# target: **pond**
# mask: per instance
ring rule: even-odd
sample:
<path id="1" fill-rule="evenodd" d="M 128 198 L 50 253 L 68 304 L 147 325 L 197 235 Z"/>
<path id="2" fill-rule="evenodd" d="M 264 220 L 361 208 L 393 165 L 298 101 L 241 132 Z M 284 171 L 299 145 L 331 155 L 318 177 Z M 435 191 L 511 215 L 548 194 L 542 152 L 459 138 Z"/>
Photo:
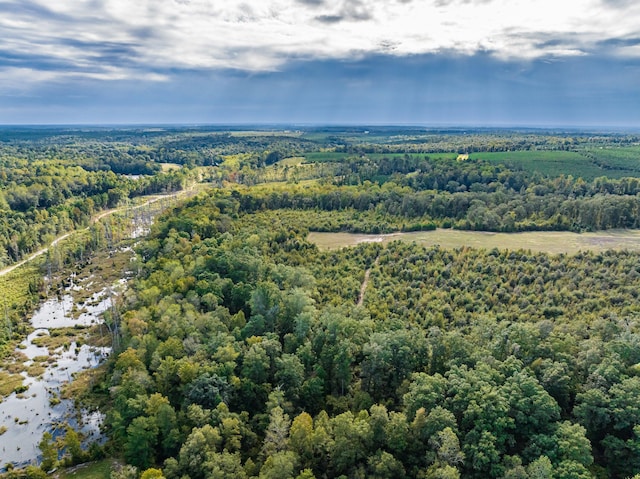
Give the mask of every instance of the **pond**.
<path id="1" fill-rule="evenodd" d="M 67 328 L 77 326 L 86 326 L 99 323 L 101 314 L 111 307 L 112 293 L 105 288 L 77 306 L 81 313 L 74 314 L 74 300 L 71 294 L 47 300 L 32 314 L 31 323 L 35 329 L 21 342 L 16 351 L 26 369 L 21 373 L 25 378 L 23 384 L 27 389 L 21 393 L 13 393 L 0 402 L 0 427 L 6 427 L 6 432 L 0 436 L 0 466 L 12 463 L 16 466 L 26 465 L 36 460 L 39 455 L 38 444 L 46 430 L 55 436 L 63 430 L 59 427 L 64 423 L 68 423 L 80 431 L 89 439 L 99 439 L 102 416 L 99 412 L 75 411 L 73 400 L 60 398 L 61 389 L 64 384 L 72 380 L 74 373 L 97 366 L 111 353 L 111 348 L 79 344 L 73 339 L 66 341 L 62 337 L 62 344 L 43 340 L 56 335 L 58 328 Z M 37 377 L 30 376 L 26 370 L 33 372 L 35 367 Z M 46 346 L 48 342 L 57 345 L 51 348 Z"/>
<path id="2" fill-rule="evenodd" d="M 67 278 L 69 285 L 60 296 L 47 299 L 32 315 L 29 321 L 34 330 L 17 348 L 15 365 L 20 367 L 26 389 L 20 393 L 14 392 L 0 400 L 0 430 L 7 429 L 0 437 L 0 471 L 8 462 L 18 467 L 37 462 L 40 452 L 37 446 L 46 430 L 55 436 L 63 433 L 62 424 L 67 423 L 83 434 L 89 441 L 103 440 L 100 429 L 103 415 L 98 411 L 77 411 L 72 400 L 62 399 L 60 393 L 64 384 L 72 380 L 75 373 L 98 366 L 111 352 L 111 348 L 80 344 L 72 337 L 67 340 L 59 337 L 64 328 L 86 327 L 102 323 L 102 314 L 112 307 L 112 302 L 118 295 L 117 290 L 126 287 L 127 280 L 119 275 L 126 276 L 129 266 L 115 263 L 111 258 L 113 251 L 109 251 L 108 267 L 112 271 L 98 273 L 99 278 L 91 275 L 78 281 L 75 274 Z M 143 204 L 129 208 L 125 215 L 131 219 L 132 228 L 128 236 L 135 240 L 146 236 L 155 217 L 171 205 L 176 193 L 162 197 L 157 197 Z M 123 247 L 118 249 L 125 263 L 130 263 L 134 254 L 132 247 Z M 80 301 L 73 299 L 85 292 L 97 291 Z M 114 287 L 101 289 L 101 284 L 110 284 Z"/>

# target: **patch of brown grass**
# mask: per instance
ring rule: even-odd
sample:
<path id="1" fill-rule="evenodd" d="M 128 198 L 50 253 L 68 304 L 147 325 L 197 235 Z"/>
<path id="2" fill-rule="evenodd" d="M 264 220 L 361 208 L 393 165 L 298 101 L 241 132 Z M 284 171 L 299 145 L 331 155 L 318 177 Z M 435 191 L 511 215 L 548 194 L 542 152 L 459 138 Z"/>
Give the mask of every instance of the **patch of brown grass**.
<path id="1" fill-rule="evenodd" d="M 33 364 L 27 368 L 27 374 L 32 377 L 38 377 L 42 375 L 43 375 L 46 370 L 46 368 L 40 363 L 35 363 Z"/>
<path id="2" fill-rule="evenodd" d="M 24 379 L 22 375 L 18 374 L 11 374 L 0 370 L 0 396 L 7 396 L 14 392 L 14 390 L 19 389 L 22 385 Z"/>

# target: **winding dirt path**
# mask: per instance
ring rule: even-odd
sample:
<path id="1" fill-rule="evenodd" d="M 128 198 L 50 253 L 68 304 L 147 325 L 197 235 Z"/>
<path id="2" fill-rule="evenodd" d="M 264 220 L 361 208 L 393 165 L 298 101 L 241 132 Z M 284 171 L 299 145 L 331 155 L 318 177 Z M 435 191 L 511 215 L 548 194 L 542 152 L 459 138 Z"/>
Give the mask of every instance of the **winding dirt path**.
<path id="1" fill-rule="evenodd" d="M 370 276 L 371 268 L 368 268 L 365 272 L 365 274 L 363 282 L 360 289 L 359 297 L 357 302 L 357 306 L 362 306 L 363 304 L 365 294 L 369 281 Z M 378 265 L 379 263 L 379 256 L 375 259 L 374 265 Z"/>
<path id="2" fill-rule="evenodd" d="M 90 222 L 90 225 L 85 228 L 68 232 L 58 237 L 47 246 L 40 249 L 30 255 L 26 258 L 1 270 L 0 271 L 0 277 L 4 276 L 27 263 L 46 253 L 51 248 L 68 237 L 81 231 L 89 230 L 90 226 L 102 219 L 117 212 L 124 211 L 127 209 L 133 210 L 145 207 L 155 202 L 165 199 L 177 197 L 187 193 L 188 189 L 184 189 L 174 193 L 163 195 L 154 195 L 147 201 L 141 204 L 132 207 L 128 206 L 124 206 L 103 211 L 93 216 Z"/>

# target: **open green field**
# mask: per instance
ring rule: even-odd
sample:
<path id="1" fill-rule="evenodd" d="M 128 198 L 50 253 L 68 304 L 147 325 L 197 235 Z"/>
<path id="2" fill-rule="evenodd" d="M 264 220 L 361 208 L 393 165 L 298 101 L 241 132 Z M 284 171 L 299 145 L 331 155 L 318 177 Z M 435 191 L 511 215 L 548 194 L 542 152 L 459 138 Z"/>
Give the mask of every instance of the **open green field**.
<path id="1" fill-rule="evenodd" d="M 61 471 L 54 476 L 58 479 L 109 479 L 112 471 L 116 463 L 113 459 L 105 459 L 103 460 L 84 464 L 65 470 Z"/>
<path id="2" fill-rule="evenodd" d="M 163 172 L 165 172 L 175 170 L 180 170 L 182 167 L 182 165 L 175 163 L 160 163 Z"/>
<path id="3" fill-rule="evenodd" d="M 440 245 L 445 248 L 453 248 L 468 247 L 490 249 L 529 250 L 554 254 L 566 253 L 570 254 L 588 250 L 592 251 L 625 250 L 640 251 L 640 230 L 614 230 L 589 233 L 549 232 L 500 233 L 438 229 L 433 231 L 419 232 L 407 232 L 377 235 L 363 234 L 311 232 L 308 237 L 309 241 L 315 243 L 321 250 L 337 249 L 368 242 L 386 243 L 398 240 L 413 242 L 426 246 Z"/>
<path id="4" fill-rule="evenodd" d="M 640 176 L 640 146 L 628 146 L 630 147 L 608 148 L 585 148 L 584 153 L 595 161 L 594 162 L 602 166 L 606 171 L 608 176 L 619 173 L 623 176 Z"/>
<path id="5" fill-rule="evenodd" d="M 588 158 L 578 153 L 569 151 L 532 151 L 496 152 L 487 152 L 471 153 L 470 159 L 479 159 L 492 162 L 509 163 L 517 167 L 551 176 L 568 175 L 590 179 L 606 175 L 607 171 L 599 167 Z"/>
<path id="6" fill-rule="evenodd" d="M 621 147 L 622 148 L 592 149 L 585 149 L 584 152 L 532 150 L 507 152 L 482 152 L 470 154 L 470 158 L 494 162 L 509 163 L 527 170 L 541 173 L 549 176 L 570 175 L 588 180 L 604 176 L 611 178 L 634 177 L 640 176 L 640 147 Z"/>

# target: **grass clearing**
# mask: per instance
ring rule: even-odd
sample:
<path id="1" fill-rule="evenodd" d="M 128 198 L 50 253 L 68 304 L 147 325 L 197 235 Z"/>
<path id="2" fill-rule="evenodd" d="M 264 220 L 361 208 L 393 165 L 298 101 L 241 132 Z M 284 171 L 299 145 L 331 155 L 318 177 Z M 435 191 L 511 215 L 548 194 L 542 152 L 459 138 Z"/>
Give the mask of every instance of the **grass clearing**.
<path id="1" fill-rule="evenodd" d="M 175 170 L 179 170 L 183 167 L 181 164 L 173 163 L 160 163 L 162 172 L 165 172 Z"/>
<path id="2" fill-rule="evenodd" d="M 118 463 L 112 459 L 104 459 L 104 460 L 82 464 L 69 469 L 58 472 L 53 476 L 59 479 L 109 479 L 111 473 L 118 465 Z"/>
<path id="3" fill-rule="evenodd" d="M 444 248 L 455 248 L 468 247 L 489 249 L 493 248 L 515 250 L 521 249 L 554 254 L 566 253 L 570 254 L 588 250 L 592 251 L 621 250 L 640 251 L 640 230 L 616 230 L 588 233 L 556 232 L 538 232 L 500 233 L 443 229 L 438 229 L 433 231 L 397 233 L 379 235 L 363 234 L 311 232 L 308 237 L 309 241 L 314 243 L 322 250 L 338 249 L 368 242 L 377 242 L 385 244 L 397 240 L 414 242 L 426 246 L 440 246 Z"/>

